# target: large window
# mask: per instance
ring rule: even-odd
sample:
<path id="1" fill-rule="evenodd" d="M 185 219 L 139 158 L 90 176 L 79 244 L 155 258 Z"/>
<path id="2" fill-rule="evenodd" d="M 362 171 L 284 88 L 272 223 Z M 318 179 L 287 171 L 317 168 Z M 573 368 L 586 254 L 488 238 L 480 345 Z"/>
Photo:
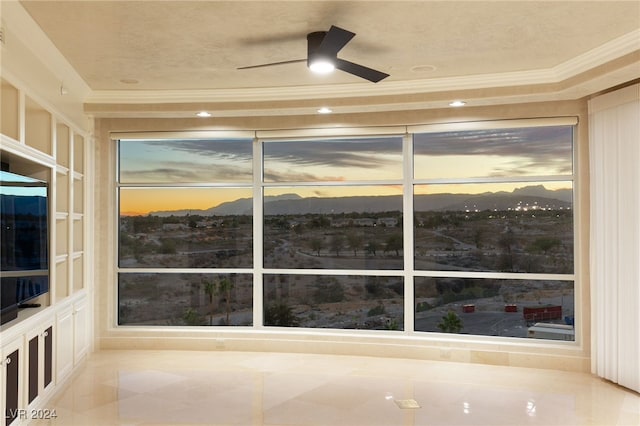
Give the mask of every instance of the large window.
<path id="1" fill-rule="evenodd" d="M 383 270 L 403 270 L 403 236 L 402 181 L 403 137 L 395 136 L 355 139 L 270 141 L 263 144 L 264 186 L 263 196 L 264 267 L 279 272 L 264 278 L 263 325 L 316 328 L 403 330 L 404 314 L 404 285 L 402 276 L 377 276 Z M 303 270 L 315 270 L 314 275 L 306 275 Z"/>
<path id="2" fill-rule="evenodd" d="M 574 290 L 573 127 L 556 126 L 462 131 L 415 134 L 413 140 L 414 177 L 414 206 L 415 330 L 517 337 L 540 337 L 574 341 Z"/>
<path id="3" fill-rule="evenodd" d="M 396 333 L 429 332 L 565 340 L 574 340 L 574 197 L 573 126 L 537 124 L 526 126 L 501 123 L 475 130 L 432 131 L 427 127 L 395 136 L 367 136 L 344 138 L 270 139 L 123 139 L 118 142 L 119 173 L 118 320 L 120 325 L 205 326 L 232 325 L 329 329 L 370 329 Z"/>
<path id="4" fill-rule="evenodd" d="M 252 275 L 248 269 L 253 266 L 252 161 L 252 140 L 226 139 L 222 140 L 123 140 L 118 143 L 119 169 L 118 321 L 120 325 L 252 325 Z"/>

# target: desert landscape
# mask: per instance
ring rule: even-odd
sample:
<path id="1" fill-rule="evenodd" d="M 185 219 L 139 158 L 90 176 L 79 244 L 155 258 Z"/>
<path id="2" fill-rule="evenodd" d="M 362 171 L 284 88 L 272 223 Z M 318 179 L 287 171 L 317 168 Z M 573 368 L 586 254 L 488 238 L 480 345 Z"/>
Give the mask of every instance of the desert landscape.
<path id="1" fill-rule="evenodd" d="M 452 311 L 462 316 L 464 326 L 456 332 L 473 334 L 526 337 L 528 325 L 521 313 L 505 312 L 505 306 L 560 305 L 563 313 L 558 323 L 573 316 L 573 281 L 475 278 L 435 278 L 416 276 L 415 283 L 404 283 L 403 217 L 401 210 L 388 210 L 397 202 L 396 198 L 370 200 L 363 204 L 351 199 L 331 201 L 331 213 L 325 212 L 330 200 L 302 201 L 288 195 L 265 206 L 263 246 L 265 325 L 294 327 L 404 330 L 404 285 L 415 285 L 415 330 L 438 331 L 443 316 Z M 173 325 L 252 325 L 253 216 L 249 214 L 206 215 L 195 213 L 179 215 L 162 212 L 145 216 L 122 216 L 120 222 L 119 267 L 124 268 L 190 268 L 194 273 L 121 273 L 119 282 L 120 324 Z M 416 197 L 414 217 L 414 270 L 564 274 L 573 273 L 573 213 L 567 200 L 547 198 L 544 188 L 535 187 L 515 194 L 486 194 L 482 197 L 448 197 L 448 205 L 438 210 L 423 209 L 423 200 Z M 201 268 L 232 268 L 240 271 L 233 274 L 202 273 Z M 295 274 L 295 270 L 324 270 L 334 270 L 333 274 Z M 379 276 L 374 271 L 398 271 L 397 276 Z M 353 211 L 353 205 L 366 205 L 368 210 Z M 474 312 L 463 311 L 463 305 L 474 305 Z M 360 271 L 355 276 L 349 270 Z"/>

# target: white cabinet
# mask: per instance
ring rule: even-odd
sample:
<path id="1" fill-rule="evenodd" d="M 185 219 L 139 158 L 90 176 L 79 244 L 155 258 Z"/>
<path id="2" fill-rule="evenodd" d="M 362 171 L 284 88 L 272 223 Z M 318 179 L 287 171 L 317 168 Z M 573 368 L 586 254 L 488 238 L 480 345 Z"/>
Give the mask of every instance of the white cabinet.
<path id="1" fill-rule="evenodd" d="M 25 382 L 23 398 L 27 406 L 32 406 L 37 405 L 39 397 L 43 395 L 45 391 L 49 389 L 53 382 L 53 347 L 54 329 L 52 320 L 39 324 L 36 328 L 25 335 L 25 348 L 26 352 L 25 361 Z"/>
<path id="2" fill-rule="evenodd" d="M 23 363 L 23 353 L 24 351 L 22 339 L 15 339 L 3 345 L 0 349 L 0 364 L 1 368 L 0 377 L 0 412 L 4 414 L 0 420 L 0 426 L 19 423 L 20 419 L 24 417 L 24 408 L 23 396 L 20 390 L 24 386 Z"/>
<path id="3" fill-rule="evenodd" d="M 73 317 L 74 327 L 74 352 L 73 350 L 74 365 L 81 361 L 88 352 L 89 351 L 90 343 L 89 335 L 90 335 L 88 306 L 86 297 L 78 300 L 74 305 Z"/>
<path id="4" fill-rule="evenodd" d="M 40 308 L 20 311 L 17 318 L 0 323 L 0 426 L 24 424 L 31 420 L 26 417 L 45 406 L 56 388 L 69 378 L 74 369 L 90 350 L 92 339 L 92 310 L 88 302 L 91 298 L 91 257 L 90 231 L 92 227 L 90 183 L 84 170 L 91 170 L 93 141 L 81 126 L 75 125 L 43 103 L 39 97 L 18 81 L 13 81 L 3 74 L 0 80 L 0 148 L 3 165 L 15 172 L 31 176 L 48 182 L 49 224 L 49 292 L 37 298 Z"/>
<path id="5" fill-rule="evenodd" d="M 74 364 L 73 359 L 73 337 L 74 333 L 73 312 L 73 305 L 68 307 L 58 312 L 56 323 L 56 349 L 56 376 L 58 383 L 71 373 Z"/>
<path id="6" fill-rule="evenodd" d="M 1 412 L 0 426 L 27 424 L 39 410 L 46 401 L 47 397 L 52 394 L 55 385 L 54 378 L 54 360 L 55 356 L 54 333 L 55 327 L 53 315 L 48 308 L 39 312 L 31 312 L 32 316 L 24 318 L 16 325 L 3 331 L 0 337 L 2 344 L 0 348 L 0 414 Z"/>
<path id="7" fill-rule="evenodd" d="M 56 353 L 57 357 L 56 364 L 57 380 L 61 381 L 69 375 L 77 363 L 87 354 L 89 347 L 88 307 L 85 296 L 71 305 L 59 311 L 57 317 L 56 325 L 57 331 L 56 335 L 57 349 Z"/>

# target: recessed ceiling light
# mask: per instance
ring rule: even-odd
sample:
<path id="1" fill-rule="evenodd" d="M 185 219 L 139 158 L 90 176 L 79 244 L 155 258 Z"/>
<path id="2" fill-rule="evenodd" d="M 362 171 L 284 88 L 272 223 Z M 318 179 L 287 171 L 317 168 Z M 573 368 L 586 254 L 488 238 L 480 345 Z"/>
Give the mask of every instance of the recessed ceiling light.
<path id="1" fill-rule="evenodd" d="M 326 107 L 322 107 L 318 109 L 317 112 L 321 114 L 328 114 L 332 112 L 332 110 L 330 108 Z"/>
<path id="2" fill-rule="evenodd" d="M 449 106 L 454 107 L 461 107 L 467 104 L 465 103 L 467 102 L 460 100 L 456 100 L 449 103 Z"/>
<path id="3" fill-rule="evenodd" d="M 201 111 L 196 114 L 199 117 L 211 117 L 212 115 L 212 114 L 206 111 Z"/>
<path id="4" fill-rule="evenodd" d="M 435 71 L 437 68 L 433 65 L 418 65 L 411 68 L 410 67 L 410 71 L 416 73 L 426 73 Z"/>

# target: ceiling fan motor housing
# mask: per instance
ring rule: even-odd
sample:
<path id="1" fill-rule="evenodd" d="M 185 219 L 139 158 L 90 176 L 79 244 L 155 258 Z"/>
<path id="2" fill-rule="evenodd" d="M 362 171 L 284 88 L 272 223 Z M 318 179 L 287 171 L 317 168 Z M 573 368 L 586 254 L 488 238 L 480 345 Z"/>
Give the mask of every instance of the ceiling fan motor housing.
<path id="1" fill-rule="evenodd" d="M 320 59 L 331 60 L 335 59 L 325 53 L 320 52 L 319 48 L 327 33 L 327 31 L 318 31 L 307 34 L 308 47 L 307 54 L 307 66 L 309 66 L 316 60 Z"/>

